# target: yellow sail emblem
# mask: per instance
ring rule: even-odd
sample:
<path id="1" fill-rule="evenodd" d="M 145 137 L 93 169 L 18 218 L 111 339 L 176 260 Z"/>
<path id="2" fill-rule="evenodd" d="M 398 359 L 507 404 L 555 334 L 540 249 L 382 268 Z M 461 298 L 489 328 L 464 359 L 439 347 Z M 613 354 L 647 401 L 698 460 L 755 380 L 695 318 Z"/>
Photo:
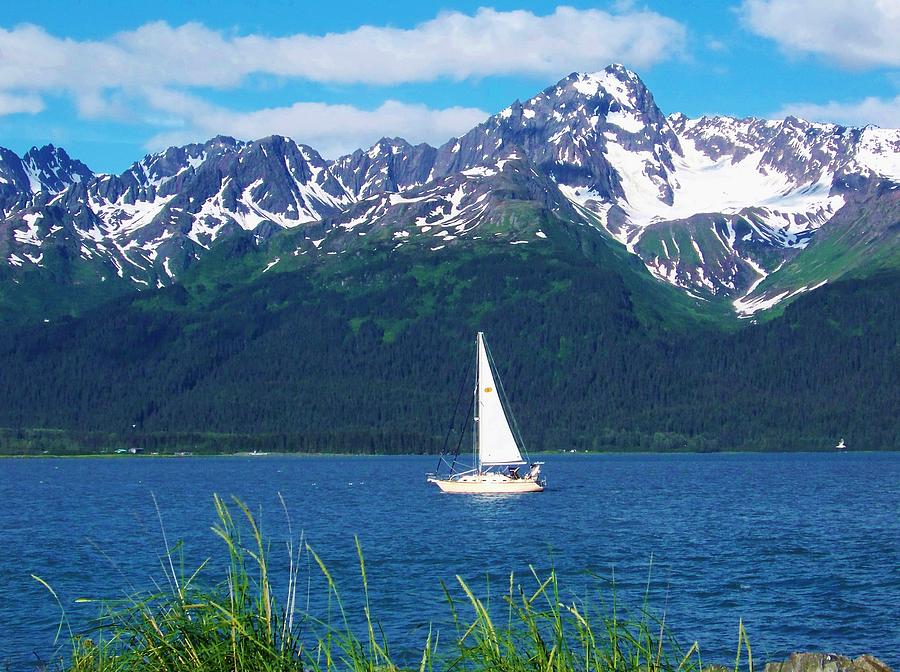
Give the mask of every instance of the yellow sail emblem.
<path id="1" fill-rule="evenodd" d="M 493 388 L 491 387 L 485 387 L 484 390 L 485 393 L 489 393 L 493 391 Z"/>

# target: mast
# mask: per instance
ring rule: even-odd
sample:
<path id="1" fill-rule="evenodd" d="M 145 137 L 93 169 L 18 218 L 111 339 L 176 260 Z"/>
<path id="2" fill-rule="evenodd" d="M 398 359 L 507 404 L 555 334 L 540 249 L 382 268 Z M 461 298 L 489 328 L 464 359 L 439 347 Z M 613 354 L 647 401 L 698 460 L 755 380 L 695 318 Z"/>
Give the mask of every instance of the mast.
<path id="1" fill-rule="evenodd" d="M 482 474 L 480 451 L 478 450 L 480 425 L 479 420 L 479 402 L 480 370 L 480 351 L 483 334 L 483 332 L 477 332 L 476 338 L 475 367 L 476 365 L 475 385 L 473 393 L 474 414 L 473 435 L 473 464 L 477 464 L 478 474 Z"/>

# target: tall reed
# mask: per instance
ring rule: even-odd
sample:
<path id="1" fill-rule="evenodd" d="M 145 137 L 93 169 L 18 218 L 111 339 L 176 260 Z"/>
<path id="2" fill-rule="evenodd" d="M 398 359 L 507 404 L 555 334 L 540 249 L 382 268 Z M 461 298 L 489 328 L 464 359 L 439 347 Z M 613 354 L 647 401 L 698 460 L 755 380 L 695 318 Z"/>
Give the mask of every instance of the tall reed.
<path id="1" fill-rule="evenodd" d="M 167 539 L 163 567 L 167 587 L 119 601 L 99 600 L 101 614 L 96 628 L 84 635 L 68 633 L 72 648 L 62 668 L 73 672 L 195 672 L 295 672 L 390 672 L 401 669 L 392 657 L 384 633 L 371 611 L 368 574 L 360 541 L 355 540 L 362 586 L 364 627 L 354 630 L 334 578 L 319 555 L 303 542 L 288 542 L 288 577 L 283 599 L 277 600 L 269 565 L 269 546 L 248 506 L 236 499 L 230 504 L 215 495 L 217 521 L 212 530 L 224 543 L 227 554 L 223 578 L 210 583 L 206 576 L 212 569 L 208 559 L 190 574 L 184 573 L 180 548 L 170 549 Z M 526 590 L 511 573 L 499 609 L 490 605 L 490 589 L 482 597 L 459 575 L 454 586 L 442 585 L 455 631 L 439 646 L 439 635 L 430 629 L 417 659 L 406 662 L 405 670 L 489 672 L 703 672 L 698 643 L 684 651 L 676 644 L 663 620 L 653 618 L 645 607 L 637 619 L 623 618 L 613 596 L 612 609 L 605 609 L 599 600 L 564 600 L 555 570 L 543 577 L 531 567 Z M 315 564 L 328 585 L 326 616 L 318 618 L 297 609 L 299 569 L 304 555 Z M 740 668 L 742 648 L 747 652 L 748 672 L 752 672 L 752 659 L 745 630 L 740 624 L 735 672 Z M 51 592 L 61 608 L 60 633 L 67 620 L 61 602 L 46 580 L 34 577 Z"/>
<path id="2" fill-rule="evenodd" d="M 645 611 L 639 620 L 623 619 L 615 607 L 608 614 L 586 602 L 562 602 L 557 572 L 553 570 L 544 578 L 531 568 L 534 589 L 526 591 L 521 585 L 516 585 L 514 575 L 510 574 L 506 593 L 503 597 L 506 606 L 507 622 L 499 628 L 494 622 L 490 609 L 458 575 L 457 581 L 474 616 L 464 621 L 459 616 L 460 606 L 446 587 L 445 594 L 453 614 L 458 633 L 456 658 L 449 667 L 461 666 L 466 669 L 517 672 L 534 671 L 663 672 L 699 672 L 702 668 L 697 643 L 683 653 L 667 631 L 663 622 L 651 618 Z"/>

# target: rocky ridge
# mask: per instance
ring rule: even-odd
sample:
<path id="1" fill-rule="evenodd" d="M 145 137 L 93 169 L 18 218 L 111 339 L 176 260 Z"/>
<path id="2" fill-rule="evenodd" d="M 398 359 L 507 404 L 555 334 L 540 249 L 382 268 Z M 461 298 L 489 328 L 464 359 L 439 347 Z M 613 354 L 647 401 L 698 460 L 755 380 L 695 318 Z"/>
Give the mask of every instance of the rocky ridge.
<path id="1" fill-rule="evenodd" d="M 27 274 L 51 268 L 62 278 L 85 266 L 95 280 L 120 279 L 141 287 L 169 285 L 217 240 L 239 231 L 252 231 L 260 241 L 285 228 L 303 232 L 296 254 L 327 255 L 373 240 L 398 246 L 415 243 L 432 253 L 476 236 L 511 244 L 541 244 L 542 230 L 504 229 L 510 198 L 525 199 L 564 220 L 597 227 L 641 259 L 650 273 L 704 300 L 728 300 L 739 314 L 750 315 L 847 271 L 839 262 L 798 284 L 777 283 L 833 221 L 878 234 L 866 237 L 866 246 L 895 246 L 897 228 L 862 216 L 876 211 L 891 219 L 900 178 L 900 131 L 816 124 L 789 117 L 781 121 L 664 115 L 638 75 L 616 64 L 594 74 L 573 73 L 525 102 L 516 102 L 463 135 L 437 148 L 384 138 L 370 148 L 328 162 L 312 148 L 278 135 L 247 143 L 223 136 L 146 156 L 120 175 L 97 175 L 57 147 L 34 148 L 21 158 L 0 149 L 0 252 L 12 281 L 25 283 Z M 834 218 L 848 209 L 861 215 Z M 490 236 L 478 234 L 489 223 Z"/>

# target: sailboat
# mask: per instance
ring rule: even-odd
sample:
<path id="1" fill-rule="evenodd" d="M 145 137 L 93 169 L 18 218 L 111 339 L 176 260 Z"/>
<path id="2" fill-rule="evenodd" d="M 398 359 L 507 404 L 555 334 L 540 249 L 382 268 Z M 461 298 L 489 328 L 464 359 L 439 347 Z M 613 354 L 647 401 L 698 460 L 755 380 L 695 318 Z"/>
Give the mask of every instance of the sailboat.
<path id="1" fill-rule="evenodd" d="M 521 457 L 525 447 L 513 429 L 516 425 L 505 398 L 500 380 L 496 373 L 491 356 L 482 332 L 478 332 L 476 338 L 476 384 L 473 403 L 474 428 L 473 437 L 473 464 L 468 468 L 460 471 L 456 470 L 458 452 L 449 463 L 443 452 L 440 464 L 448 464 L 450 468 L 448 475 L 428 474 L 426 480 L 447 493 L 468 493 L 473 494 L 542 492 L 545 486 L 545 479 L 541 477 L 541 462 L 531 463 L 525 473 L 519 472 L 528 462 Z"/>
<path id="2" fill-rule="evenodd" d="M 841 438 L 839 442 L 835 447 L 837 451 L 843 451 L 847 449 L 846 445 L 843 438 Z"/>

